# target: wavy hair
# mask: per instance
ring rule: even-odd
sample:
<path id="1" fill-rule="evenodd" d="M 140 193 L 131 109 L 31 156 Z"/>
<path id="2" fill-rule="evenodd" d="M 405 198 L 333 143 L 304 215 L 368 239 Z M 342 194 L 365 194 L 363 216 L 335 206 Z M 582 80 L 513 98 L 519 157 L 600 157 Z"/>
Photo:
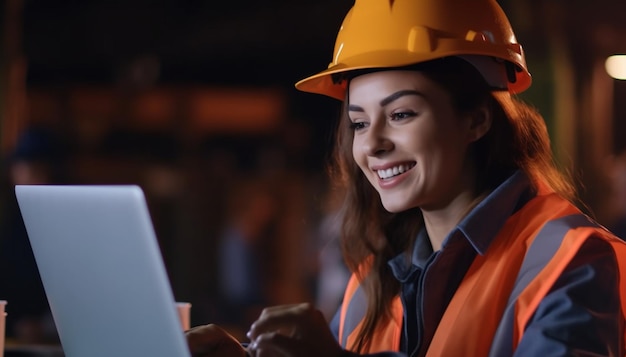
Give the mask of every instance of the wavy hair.
<path id="1" fill-rule="evenodd" d="M 499 185 L 517 169 L 524 171 L 534 183 L 542 181 L 564 197 L 572 201 L 575 197 L 574 187 L 568 177 L 560 172 L 554 162 L 547 129 L 543 118 L 536 110 L 504 91 L 495 91 L 487 85 L 482 76 L 471 64 L 457 57 L 449 57 L 401 68 L 419 71 L 446 90 L 457 113 L 470 113 L 486 106 L 491 111 L 492 123 L 490 130 L 470 147 L 469 154 L 473 156 L 476 174 L 475 197 L 479 200 Z M 400 284 L 393 276 L 387 263 L 393 257 L 409 249 L 423 225 L 421 211 L 417 208 L 397 213 L 387 212 L 382 205 L 379 195 L 354 161 L 352 154 L 353 131 L 349 127 L 350 122 L 347 115 L 348 98 L 346 98 L 336 133 L 331 176 L 334 182 L 343 185 L 346 193 L 343 206 L 344 216 L 341 241 L 344 258 L 348 267 L 357 275 L 368 299 L 366 314 L 355 345 L 351 349 L 361 351 L 367 346 L 378 324 L 391 318 L 390 309 L 391 301 L 399 292 Z M 352 78 L 365 72 L 353 72 L 348 74 Z"/>

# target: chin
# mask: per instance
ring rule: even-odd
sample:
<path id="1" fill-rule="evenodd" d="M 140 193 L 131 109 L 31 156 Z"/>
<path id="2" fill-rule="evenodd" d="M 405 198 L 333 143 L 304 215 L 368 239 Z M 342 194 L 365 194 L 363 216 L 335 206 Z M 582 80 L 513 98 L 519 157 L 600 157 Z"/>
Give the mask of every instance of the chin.
<path id="1" fill-rule="evenodd" d="M 396 202 L 388 202 L 382 201 L 382 204 L 386 211 L 390 212 L 391 213 L 399 213 L 410 209 L 413 208 L 413 207 L 404 203 Z"/>

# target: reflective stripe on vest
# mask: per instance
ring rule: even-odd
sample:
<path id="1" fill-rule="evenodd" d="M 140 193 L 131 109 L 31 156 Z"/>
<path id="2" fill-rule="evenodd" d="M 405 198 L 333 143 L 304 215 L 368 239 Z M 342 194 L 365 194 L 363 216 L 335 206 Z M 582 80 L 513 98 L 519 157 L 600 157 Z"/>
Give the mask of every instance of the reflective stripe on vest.
<path id="1" fill-rule="evenodd" d="M 344 301 L 349 301 L 349 303 L 344 303 L 341 309 L 339 333 L 339 341 L 342 347 L 346 349 L 353 350 L 356 343 L 356 338 L 361 327 L 362 321 L 367 309 L 367 301 L 366 296 L 363 290 L 360 286 L 357 277 L 353 274 L 348 283 L 345 294 Z M 402 332 L 403 307 L 399 295 L 392 300 L 391 307 L 391 311 L 392 319 L 386 323 L 378 326 L 364 352 L 373 353 L 385 351 L 398 351 Z"/>
<path id="2" fill-rule="evenodd" d="M 542 299 L 588 237 L 592 235 L 606 239 L 615 248 L 621 272 L 626 272 L 626 245 L 591 221 L 572 205 L 552 194 L 535 197 L 519 211 L 509 218 L 484 256 L 477 256 L 465 276 L 447 308 L 428 349 L 427 356 L 488 356 L 511 355 L 517 346 L 525 328 Z M 343 347 L 351 350 L 366 310 L 366 299 L 354 275 L 347 287 L 341 314 L 340 329 L 340 341 Z M 392 304 L 393 321 L 376 328 L 371 344 L 362 352 L 397 351 L 400 344 L 401 324 L 403 312 L 400 301 L 397 297 Z M 626 279 L 621 279 L 622 292 L 626 287 Z M 626 298 L 622 296 L 623 311 L 626 311 Z M 476 321 L 481 321 L 481 329 L 476 329 Z"/>
<path id="3" fill-rule="evenodd" d="M 340 342 L 342 346 L 348 346 L 348 337 L 353 330 L 354 332 L 365 315 L 367 307 L 367 299 L 359 284 L 354 282 L 351 283 L 358 289 L 353 294 L 349 304 L 347 305 L 347 309 L 340 332 Z M 351 280 L 356 280 L 356 276 L 352 276 Z M 349 331 L 346 335 L 345 331 Z"/>
<path id="4" fill-rule="evenodd" d="M 518 298 L 522 292 L 529 284 L 545 267 L 560 247 L 562 240 L 558 239 L 554 239 L 554 237 L 565 237 L 566 233 L 573 227 L 585 227 L 589 226 L 598 227 L 596 223 L 589 220 L 587 216 L 580 214 L 566 216 L 553 221 L 548 222 L 537 236 L 529 248 L 519 273 L 515 282 L 514 288 L 508 300 L 506 309 L 503 316 L 500 324 L 494 336 L 489 356 L 508 356 L 513 354 L 514 345 L 513 341 L 515 305 Z"/>

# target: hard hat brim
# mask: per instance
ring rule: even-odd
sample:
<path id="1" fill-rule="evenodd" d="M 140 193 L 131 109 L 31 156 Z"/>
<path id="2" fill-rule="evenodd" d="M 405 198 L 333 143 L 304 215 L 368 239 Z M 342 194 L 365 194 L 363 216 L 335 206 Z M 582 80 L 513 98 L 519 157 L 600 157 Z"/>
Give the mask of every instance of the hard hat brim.
<path id="1" fill-rule="evenodd" d="M 465 49 L 457 49 L 459 50 L 441 51 L 438 56 L 433 57 L 432 53 L 419 53 L 404 51 L 381 51 L 373 53 L 369 53 L 359 56 L 354 56 L 348 59 L 343 63 L 331 64 L 328 69 L 298 81 L 294 86 L 299 90 L 306 92 L 325 95 L 340 100 L 345 100 L 345 92 L 347 85 L 346 81 L 337 82 L 333 80 L 333 74 L 345 73 L 357 70 L 383 68 L 393 68 L 406 66 L 449 56 L 484 55 L 481 51 L 473 51 Z M 518 93 L 523 91 L 529 87 L 531 83 L 531 77 L 526 69 L 525 62 L 512 63 L 521 70 L 515 82 L 508 84 L 508 90 L 512 93 Z M 508 56 L 510 59 L 510 52 Z"/>

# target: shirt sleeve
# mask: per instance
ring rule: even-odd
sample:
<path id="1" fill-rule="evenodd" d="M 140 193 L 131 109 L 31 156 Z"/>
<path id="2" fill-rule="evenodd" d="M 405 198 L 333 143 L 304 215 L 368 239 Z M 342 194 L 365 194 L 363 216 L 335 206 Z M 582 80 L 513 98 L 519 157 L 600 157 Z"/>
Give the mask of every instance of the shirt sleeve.
<path id="1" fill-rule="evenodd" d="M 529 356 L 623 356 L 624 319 L 621 310 L 619 291 L 619 274 L 615 254 L 610 244 L 603 240 L 591 237 L 582 247 L 541 303 L 528 325 L 518 347 L 515 352 L 514 357 Z"/>

